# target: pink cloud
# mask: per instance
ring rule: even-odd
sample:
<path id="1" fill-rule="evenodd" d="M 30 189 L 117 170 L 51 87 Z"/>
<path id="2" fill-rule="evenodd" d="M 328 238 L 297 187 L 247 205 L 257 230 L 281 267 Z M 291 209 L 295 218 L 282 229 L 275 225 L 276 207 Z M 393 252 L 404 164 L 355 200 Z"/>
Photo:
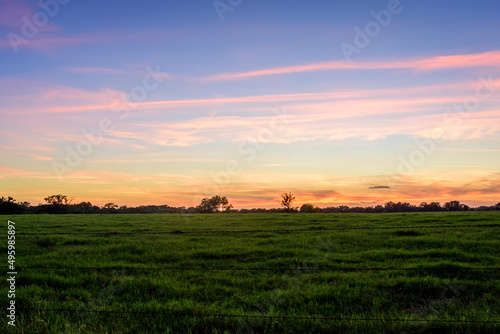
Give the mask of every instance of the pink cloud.
<path id="1" fill-rule="evenodd" d="M 19 28 L 22 27 L 23 23 L 21 20 L 22 16 L 31 18 L 33 14 L 33 8 L 29 4 L 24 1 L 20 0 L 0 0 L 0 25 L 3 26 Z"/>
<path id="2" fill-rule="evenodd" d="M 34 25 L 35 33 L 30 32 L 27 34 L 35 36 L 25 36 L 23 30 L 27 25 L 32 27 L 33 21 L 33 16 L 39 11 L 45 14 L 45 11 L 39 7 L 32 7 L 22 0 L 17 1 L 13 0 L 0 0 L 0 6 L 3 2 L 5 11 L 0 7 L 0 26 L 11 27 L 10 36 L 0 39 L 0 48 L 9 49 L 13 48 L 17 50 L 24 49 L 28 49 L 53 55 L 57 53 L 58 48 L 63 46 L 96 43 L 109 43 L 123 41 L 143 41 L 144 39 L 173 38 L 177 38 L 184 35 L 186 31 L 145 31 L 124 33 L 120 32 L 106 31 L 90 34 L 65 36 L 53 33 L 63 29 L 50 21 L 52 19 L 49 14 L 49 21 L 45 26 Z M 63 5 L 60 5 L 59 10 L 64 10 Z"/>
<path id="3" fill-rule="evenodd" d="M 36 154 L 25 152 L 24 153 L 25 149 L 23 148 L 19 148 L 19 147 L 13 152 L 5 153 L 4 156 L 12 157 L 17 156 L 27 157 L 33 160 L 42 161 L 51 161 L 54 159 L 53 158 Z"/>
<path id="4" fill-rule="evenodd" d="M 127 74 L 127 72 L 122 70 L 105 68 L 67 68 L 64 70 L 68 72 L 81 73 L 94 73 L 113 74 Z"/>
<path id="5" fill-rule="evenodd" d="M 10 94 L 0 109 L 0 113 L 15 115 L 22 115 L 52 113 L 80 112 L 85 111 L 110 111 L 114 101 L 121 99 L 124 94 L 120 92 L 108 89 L 92 92 L 70 87 L 62 86 L 58 86 L 46 88 L 42 85 L 38 83 L 25 83 L 33 86 L 33 90 L 29 90 L 29 94 L 26 93 L 20 94 L 16 91 L 18 95 Z M 8 81 L 0 82 L 1 86 L 10 86 Z M 20 85 L 23 83 L 16 83 Z"/>
<path id="6" fill-rule="evenodd" d="M 134 103 L 132 109 L 143 110 L 165 108 L 185 107 L 196 106 L 207 106 L 228 103 L 247 103 L 276 102 L 309 100 L 341 98 L 352 97 L 354 94 L 359 95 L 363 92 L 331 92 L 327 93 L 284 94 L 278 95 L 236 97 L 205 99 L 181 100 L 176 100 L 158 101 Z M 32 108 L 28 109 L 16 107 L 15 109 L 9 109 L 4 107 L 3 111 L 7 113 L 56 113 L 73 112 L 109 110 L 117 100 L 121 101 L 124 94 L 110 90 L 103 91 L 103 94 L 108 96 L 107 103 L 103 104 L 95 99 L 89 99 L 87 100 L 97 102 L 97 104 L 74 105 L 74 103 L 65 104 L 64 106 L 41 106 L 35 109 Z M 94 95 L 90 92 L 80 91 L 76 95 L 72 93 L 75 89 L 67 87 L 63 88 L 72 94 L 70 96 L 80 96 L 78 99 L 83 101 L 86 95 Z M 42 98 L 53 95 L 58 91 L 53 92 L 46 92 Z M 64 94 L 58 94 L 62 97 L 68 96 Z"/>
<path id="7" fill-rule="evenodd" d="M 344 70 L 377 69 L 403 69 L 426 70 L 438 70 L 451 68 L 496 66 L 500 65 L 500 51 L 492 51 L 476 54 L 443 56 L 412 60 L 380 61 L 357 61 L 353 62 L 341 61 L 322 62 L 312 64 L 281 67 L 246 72 L 234 73 L 225 73 L 199 79 L 202 81 L 222 81 L 244 79 L 253 77 L 318 71 L 333 70 Z"/>
<path id="8" fill-rule="evenodd" d="M 97 68 L 77 67 L 75 68 L 66 68 L 63 70 L 67 72 L 78 73 L 84 73 L 107 74 L 112 74 L 125 75 L 129 74 L 134 75 L 151 75 L 146 71 L 140 72 L 142 71 L 126 71 L 117 69 L 105 68 Z M 163 79 L 171 79 L 175 76 L 164 73 L 155 73 L 155 77 Z"/>
<path id="9" fill-rule="evenodd" d="M 21 35 L 21 30 L 24 25 L 26 25 L 26 20 L 33 25 L 34 15 L 39 11 L 45 14 L 45 13 L 40 7 L 36 7 L 24 0 L 0 0 L 0 26 L 16 29 L 11 32 Z M 35 26 L 41 32 L 48 32 L 60 30 L 60 27 L 53 23 L 49 22 L 43 26 Z"/>
<path id="10" fill-rule="evenodd" d="M 3 166 L 0 166 L 0 179 L 8 178 L 13 177 L 34 178 L 41 176 L 41 174 L 39 173 L 33 172 L 17 169 L 15 169 Z"/>
<path id="11" fill-rule="evenodd" d="M 415 63 L 415 68 L 419 70 L 436 70 L 452 68 L 471 67 L 500 66 L 500 51 L 492 51 L 483 53 L 458 55 L 442 56 L 421 60 Z"/>
<path id="12" fill-rule="evenodd" d="M 214 141 L 210 136 L 206 136 L 194 135 L 189 132 L 177 131 L 169 129 L 156 129 L 158 130 L 145 132 L 145 131 L 140 132 L 136 131 L 132 132 L 113 132 L 112 135 L 119 138 L 126 139 L 133 139 L 138 140 L 155 145 L 185 147 L 195 145 L 197 144 L 210 143 Z"/>
<path id="13" fill-rule="evenodd" d="M 423 98 L 420 94 L 424 93 L 437 94 L 470 89 L 471 82 L 404 88 L 362 90 L 288 94 L 265 95 L 234 97 L 223 97 L 203 99 L 179 100 L 168 100 L 134 103 L 132 107 L 135 110 L 164 110 L 168 108 L 203 107 L 219 106 L 225 104 L 240 104 L 281 102 L 291 104 L 303 101 L 322 101 L 331 100 L 338 104 L 340 100 L 359 99 L 358 104 L 364 104 L 361 108 L 373 108 L 379 103 L 377 99 L 386 96 L 385 108 L 389 102 L 394 106 L 398 104 L 410 104 L 411 100 L 402 100 L 392 99 L 391 103 L 389 97 L 416 95 L 416 103 L 422 105 L 429 102 L 429 98 Z M 37 83 L 35 88 L 40 91 L 24 96 L 16 96 L 14 91 L 9 96 L 9 100 L 23 101 L 22 105 L 18 103 L 11 107 L 7 104 L 2 108 L 0 108 L 0 112 L 14 114 L 72 113 L 94 111 L 110 111 L 117 102 L 123 104 L 123 98 L 126 94 L 111 90 L 103 90 L 99 92 L 89 92 L 69 87 L 55 87 L 42 91 L 43 83 Z M 0 85 L 11 91 L 13 82 L 18 86 L 32 84 L 0 79 Z M 454 102 L 451 98 L 443 97 L 436 97 L 435 101 L 441 100 L 444 104 Z M 310 105 L 303 105 L 303 108 L 311 108 L 319 111 L 320 106 Z M 330 112 L 327 105 L 322 104 L 326 112 Z M 251 106 L 250 111 L 255 114 L 256 109 Z M 365 99 L 370 98 L 376 98 L 369 101 Z M 40 100 L 48 102 L 40 104 Z M 48 103 L 50 97 L 53 103 Z M 269 112 L 268 107 L 264 112 Z"/>
<path id="14" fill-rule="evenodd" d="M 422 115 L 421 113 L 443 111 L 455 102 L 461 101 L 461 97 L 444 97 L 446 98 L 374 99 L 344 100 L 312 104 L 296 105 L 287 108 L 287 122 L 285 131 L 275 132 L 271 142 L 289 143 L 322 139 L 331 140 L 339 140 L 356 137 L 368 140 L 374 140 L 397 134 L 421 136 L 427 131 L 443 126 L 443 113 Z M 169 122 L 129 124 L 127 133 L 115 133 L 119 137 L 137 139 L 159 145 L 187 146 L 215 141 L 246 141 L 250 138 L 255 138 L 259 131 L 270 127 L 273 115 L 259 116 L 217 116 L 196 118 L 178 122 Z M 498 116 L 493 113 L 475 112 L 467 121 L 467 127 L 460 127 L 449 133 L 455 135 L 449 138 L 471 139 L 489 134 L 497 130 Z M 381 120 L 359 121 L 359 117 L 371 117 L 391 114 L 391 119 L 385 118 Z"/>
<path id="15" fill-rule="evenodd" d="M 308 191 L 305 191 L 296 193 L 298 197 L 300 197 L 303 202 L 329 199 L 336 198 L 334 199 L 342 198 L 342 194 L 336 191 L 332 190 L 312 190 Z"/>
<path id="16" fill-rule="evenodd" d="M 33 50 L 50 54 L 55 54 L 58 47 L 62 46 L 71 45 L 77 45 L 82 44 L 104 42 L 104 38 L 99 36 L 77 36 L 67 37 L 55 35 L 50 36 L 38 36 L 32 39 L 29 39 L 26 44 L 20 45 L 20 48 L 25 48 Z M 12 47 L 11 43 L 7 41 L 2 42 L 4 43 L 0 43 L 0 47 L 8 48 Z"/>
<path id="17" fill-rule="evenodd" d="M 289 121 L 284 132 L 275 134 L 271 142 L 290 143 L 317 140 L 340 140 L 350 138 L 361 138 L 367 140 L 375 140 L 398 134 L 427 137 L 434 128 L 443 127 L 443 114 L 456 102 L 463 101 L 463 96 L 456 92 L 470 89 L 470 82 L 451 85 L 373 90 L 259 96 L 173 101 L 158 101 L 135 104 L 137 110 L 176 108 L 188 106 L 209 106 L 218 103 L 238 103 L 279 101 L 296 103 L 287 107 Z M 131 145 L 152 145 L 185 147 L 205 143 L 220 142 L 241 142 L 256 137 L 260 130 L 269 127 L 272 116 L 268 107 L 249 108 L 244 109 L 234 108 L 235 112 L 252 113 L 246 117 L 234 116 L 216 116 L 192 118 L 175 122 L 136 123 L 128 122 L 121 124 L 119 130 L 112 133 L 105 141 L 114 144 L 130 147 L 131 143 L 128 139 L 135 140 Z M 53 87 L 25 96 L 10 96 L 6 101 L 14 106 L 2 108 L 4 112 L 23 116 L 30 114 L 45 113 L 57 113 L 101 110 L 110 112 L 113 99 L 120 97 L 121 93 L 113 91 L 90 92 L 68 87 Z M 498 124 L 498 110 L 491 110 L 472 112 L 470 117 L 464 120 L 464 126 L 452 128 L 447 134 L 447 139 L 471 139 L 485 137 L 500 131 Z M 37 138 L 52 142 L 81 140 L 82 136 L 78 121 L 73 122 L 61 133 L 61 124 L 53 123 L 59 127 L 55 131 L 51 123 L 40 127 L 45 117 L 33 120 L 44 133 Z M 90 119 L 93 114 L 98 119 L 99 113 L 70 116 L 74 119 Z M 381 119 L 367 117 L 379 117 L 385 115 L 392 115 Z M 77 128 L 73 131 L 69 128 L 76 124 Z M 20 108 L 15 106 L 21 103 L 25 104 Z M 317 103 L 307 103 L 316 100 L 321 101 Z M 438 97 L 428 96 L 430 92 Z M 406 98 L 394 98 L 394 96 L 403 96 Z M 2 83 L 8 86 L 8 80 Z M 36 152 L 28 152 L 40 156 Z M 366 119 L 360 121 L 360 116 Z"/>
<path id="18" fill-rule="evenodd" d="M 389 91 L 376 90 L 366 91 L 328 92 L 324 93 L 310 93 L 290 94 L 268 95 L 237 97 L 229 97 L 206 99 L 178 100 L 155 101 L 147 102 L 134 103 L 132 107 L 136 110 L 144 110 L 185 107 L 200 106 L 207 106 L 225 104 L 260 103 L 273 102 L 289 102 L 287 103 L 302 101 L 327 100 L 344 99 L 356 97 L 364 98 Z M 73 112 L 92 111 L 109 110 L 111 106 L 111 101 L 110 104 L 81 105 L 81 106 L 68 105 L 63 107 L 42 107 L 26 112 L 33 113 L 56 113 Z M 426 101 L 420 101 L 421 104 Z M 392 91 L 397 92 L 397 89 Z M 123 95 L 117 94 L 121 97 Z"/>
<path id="19" fill-rule="evenodd" d="M 54 159 L 50 157 L 43 156 L 32 154 L 27 154 L 25 155 L 34 159 L 34 160 L 47 161 L 51 161 Z"/>

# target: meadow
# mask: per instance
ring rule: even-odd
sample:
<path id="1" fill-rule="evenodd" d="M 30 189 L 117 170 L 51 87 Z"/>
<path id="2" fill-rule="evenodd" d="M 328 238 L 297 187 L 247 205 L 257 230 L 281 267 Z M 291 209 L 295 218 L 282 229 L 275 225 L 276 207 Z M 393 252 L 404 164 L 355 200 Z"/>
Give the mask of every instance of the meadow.
<path id="1" fill-rule="evenodd" d="M 5 315 L 2 333 L 11 333 L 374 333 L 500 333 L 500 212 L 393 213 L 381 214 L 231 214 L 183 215 L 179 214 L 37 215 L 1 216 L 16 223 L 16 327 L 7 326 Z M 0 245 L 4 251 L 7 272 L 7 230 L 5 226 Z M 2 283 L 0 294 L 6 299 L 8 286 Z"/>

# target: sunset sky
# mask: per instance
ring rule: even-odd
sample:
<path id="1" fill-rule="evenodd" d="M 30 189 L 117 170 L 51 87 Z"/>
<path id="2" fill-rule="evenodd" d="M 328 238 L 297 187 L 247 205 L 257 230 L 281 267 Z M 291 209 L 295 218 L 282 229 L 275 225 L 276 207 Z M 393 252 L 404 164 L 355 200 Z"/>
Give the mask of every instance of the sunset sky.
<path id="1" fill-rule="evenodd" d="M 458 200 L 472 206 L 500 203 L 500 2 L 488 0 L 319 1 L 261 0 L 104 1 L 52 0 L 33 1 L 23 0 L 0 0 L 0 196 L 10 196 L 36 205 L 49 195 L 61 193 L 99 206 L 111 201 L 119 205 L 164 204 L 189 207 L 198 205 L 203 196 L 226 195 L 235 208 L 278 207 L 281 192 L 293 191 L 298 205 L 308 202 L 321 206 L 372 206 L 395 200 L 413 203 Z"/>

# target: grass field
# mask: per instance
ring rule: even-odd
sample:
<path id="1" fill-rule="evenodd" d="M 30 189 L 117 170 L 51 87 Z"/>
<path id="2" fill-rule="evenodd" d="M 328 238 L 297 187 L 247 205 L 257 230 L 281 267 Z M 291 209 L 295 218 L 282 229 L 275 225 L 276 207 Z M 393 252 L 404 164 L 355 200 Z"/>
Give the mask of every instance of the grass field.
<path id="1" fill-rule="evenodd" d="M 7 325 L 6 316 L 2 327 L 6 333 L 340 333 L 500 333 L 500 270 L 480 270 L 471 268 L 500 267 L 500 212 L 437 213 L 375 214 L 245 214 L 183 215 L 45 215 L 1 216 L 6 225 L 8 218 L 16 223 L 16 264 L 18 268 L 16 297 L 17 315 L 15 329 Z M 1 243 L 7 268 L 6 226 Z M 80 269 L 51 269 L 22 267 L 71 267 Z M 7 297 L 7 284 L 2 284 L 2 299 Z M 137 270 L 160 267 L 164 270 Z M 58 310 L 78 310 L 74 312 L 62 312 Z M 453 320 L 476 322 L 449 322 Z M 307 319 L 293 317 L 324 318 Z"/>

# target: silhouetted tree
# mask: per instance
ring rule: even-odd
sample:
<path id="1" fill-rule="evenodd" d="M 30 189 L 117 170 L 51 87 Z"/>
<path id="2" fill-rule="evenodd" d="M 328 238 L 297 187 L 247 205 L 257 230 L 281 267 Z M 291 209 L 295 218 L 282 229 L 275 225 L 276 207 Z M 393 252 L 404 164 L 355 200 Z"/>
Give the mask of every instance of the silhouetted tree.
<path id="1" fill-rule="evenodd" d="M 144 205 L 137 207 L 118 206 L 113 203 L 107 203 L 101 208 L 93 205 L 89 202 L 82 202 L 78 204 L 71 204 L 72 199 L 60 194 L 49 196 L 44 199 L 47 204 L 41 204 L 32 207 L 29 202 L 18 202 L 11 196 L 0 198 L 0 214 L 22 214 L 31 213 L 38 214 L 42 213 L 59 214 L 76 213 L 74 214 L 94 213 L 190 213 L 188 214 L 223 212 L 246 213 L 268 213 L 300 211 L 292 206 L 295 198 L 291 192 L 281 195 L 282 199 L 281 204 L 285 209 L 275 208 L 268 209 L 262 208 L 232 210 L 233 206 L 228 202 L 227 198 L 217 195 L 210 198 L 204 198 L 198 207 L 172 207 L 168 205 Z M 401 212 L 436 211 L 464 211 L 473 210 L 477 211 L 486 210 L 500 210 L 500 203 L 489 206 L 470 207 L 457 201 L 450 201 L 441 206 L 439 202 L 422 202 L 418 207 L 405 202 L 394 202 L 390 201 L 383 206 L 379 205 L 372 207 L 353 207 L 345 206 L 320 208 L 310 203 L 306 203 L 301 206 L 300 212 L 342 213 L 354 212 L 358 213 Z"/>
<path id="2" fill-rule="evenodd" d="M 287 212 L 291 212 L 293 210 L 292 205 L 295 200 L 295 196 L 291 192 L 287 193 L 284 193 L 280 196 L 282 197 L 281 204 L 287 211 Z"/>
<path id="3" fill-rule="evenodd" d="M 385 204 L 385 211 L 390 212 L 403 212 L 416 211 L 416 207 L 411 205 L 410 203 L 402 202 L 395 203 L 391 201 Z"/>
<path id="4" fill-rule="evenodd" d="M 349 208 L 350 210 L 349 206 L 341 205 L 340 207 L 339 205 L 337 212 L 346 213 L 344 212 L 349 212 Z"/>
<path id="5" fill-rule="evenodd" d="M 72 205 L 71 212 L 74 213 L 94 213 L 93 206 L 90 202 L 80 202 L 82 203 Z"/>
<path id="6" fill-rule="evenodd" d="M 233 208 L 232 204 L 230 204 L 225 196 L 223 197 L 217 195 L 210 198 L 203 198 L 200 204 L 197 208 L 199 212 L 204 213 L 212 213 L 216 212 L 221 211 L 229 212 L 231 208 Z"/>
<path id="7" fill-rule="evenodd" d="M 29 207 L 31 203 L 25 202 L 21 203 L 17 203 L 15 199 L 14 198 L 10 196 L 6 198 L 2 196 L 0 199 L 0 214 L 20 214 L 28 212 Z"/>
<path id="8" fill-rule="evenodd" d="M 386 203 L 385 204 L 385 211 L 390 212 L 394 212 L 396 211 L 395 207 L 396 209 L 396 203 L 395 203 L 391 201 Z"/>
<path id="9" fill-rule="evenodd" d="M 69 198 L 65 195 L 57 194 L 59 195 L 52 195 L 45 198 L 44 199 L 48 204 L 59 205 L 66 205 L 71 203 L 72 199 L 67 199 Z"/>
<path id="10" fill-rule="evenodd" d="M 468 206 L 464 204 L 460 204 L 460 202 L 458 201 L 452 201 L 445 203 L 444 208 L 448 211 L 467 211 L 470 209 L 469 206 Z"/>
<path id="11" fill-rule="evenodd" d="M 92 206 L 91 202 L 82 202 L 78 204 L 76 204 L 76 206 L 81 208 L 87 211 L 92 209 L 93 205 Z"/>
<path id="12" fill-rule="evenodd" d="M 61 214 L 71 213 L 74 208 L 75 207 L 70 205 L 73 199 L 69 199 L 66 195 L 56 194 L 58 195 L 52 195 L 43 199 L 47 202 L 47 205 L 41 205 L 36 208 L 35 212 L 38 213 Z"/>
<path id="13" fill-rule="evenodd" d="M 189 214 L 194 214 L 199 213 L 198 209 L 194 207 L 189 207 L 186 209 L 186 213 Z"/>
<path id="14" fill-rule="evenodd" d="M 320 208 L 309 203 L 308 203 L 301 205 L 300 212 L 303 213 L 315 213 L 320 211 Z"/>
<path id="15" fill-rule="evenodd" d="M 233 208 L 232 204 L 229 204 L 228 199 L 224 196 L 222 197 L 218 195 L 214 196 L 210 199 L 210 200 L 212 204 L 215 209 L 215 211 L 224 211 L 228 212 L 229 210 Z"/>
<path id="16" fill-rule="evenodd" d="M 6 203 L 15 203 L 16 201 L 13 197 L 9 196 L 6 198 L 2 196 L 0 200 L 1 202 Z"/>
<path id="17" fill-rule="evenodd" d="M 433 202 L 429 204 L 425 202 L 422 202 L 419 207 L 423 211 L 441 211 L 442 209 L 442 208 L 439 202 Z"/>
<path id="18" fill-rule="evenodd" d="M 460 207 L 460 202 L 458 201 L 449 201 L 451 202 L 446 202 L 444 206 L 446 210 L 451 211 L 458 211 Z"/>

